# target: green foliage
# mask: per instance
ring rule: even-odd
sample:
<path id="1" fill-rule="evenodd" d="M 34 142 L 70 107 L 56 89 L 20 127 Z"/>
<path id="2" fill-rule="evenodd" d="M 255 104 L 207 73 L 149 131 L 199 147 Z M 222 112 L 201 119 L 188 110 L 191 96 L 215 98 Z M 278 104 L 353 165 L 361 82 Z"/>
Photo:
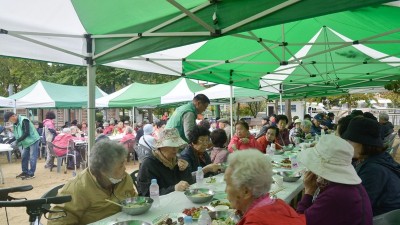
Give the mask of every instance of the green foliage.
<path id="1" fill-rule="evenodd" d="M 400 93 L 400 80 L 396 80 L 386 84 L 384 87 L 386 89 L 398 94 Z"/>
<path id="2" fill-rule="evenodd" d="M 87 85 L 86 67 L 44 62 L 29 60 L 10 58 L 0 58 L 0 75 L 1 83 L 0 96 L 8 96 L 8 85 L 13 84 L 14 93 L 16 93 L 31 85 L 39 80 L 68 85 L 83 86 Z M 177 79 L 179 77 L 173 76 L 168 76 L 159 74 L 142 72 L 103 66 L 98 66 L 96 69 L 96 85 L 107 93 L 112 93 L 134 82 L 153 84 L 163 83 Z"/>
<path id="3" fill-rule="evenodd" d="M 95 120 L 98 121 L 103 121 L 103 113 L 101 112 L 96 112 L 95 116 Z"/>

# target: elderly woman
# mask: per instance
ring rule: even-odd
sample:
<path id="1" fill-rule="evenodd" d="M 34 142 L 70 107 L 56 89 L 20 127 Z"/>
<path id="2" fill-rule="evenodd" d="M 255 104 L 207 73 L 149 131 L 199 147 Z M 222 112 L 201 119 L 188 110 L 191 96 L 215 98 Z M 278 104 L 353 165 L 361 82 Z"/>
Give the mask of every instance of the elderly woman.
<path id="1" fill-rule="evenodd" d="M 122 144 L 128 141 L 129 140 L 135 140 L 135 135 L 133 133 L 133 128 L 128 126 L 129 127 L 126 127 L 125 135 L 124 135 L 120 141 L 121 144 L 122 142 Z"/>
<path id="2" fill-rule="evenodd" d="M 189 163 L 189 169 L 191 173 L 197 171 L 198 167 L 201 166 L 205 177 L 208 177 L 214 175 L 220 169 L 219 165 L 212 162 L 210 157 L 206 151 L 206 149 L 209 143 L 209 137 L 210 133 L 207 127 L 200 126 L 195 126 L 189 134 L 189 145 L 183 150 L 181 154 L 181 158 L 185 160 Z"/>
<path id="3" fill-rule="evenodd" d="M 57 134 L 56 130 L 55 125 L 54 119 L 56 118 L 54 111 L 48 111 L 46 114 L 45 118 L 43 121 L 43 128 L 44 134 L 40 134 L 39 132 L 39 135 L 44 135 L 46 142 L 52 142 Z M 52 157 L 47 145 L 46 146 L 46 150 L 47 156 L 46 161 L 45 168 L 48 168 L 54 165 L 54 157 Z"/>
<path id="4" fill-rule="evenodd" d="M 48 225 L 54 225 L 58 224 L 62 225 L 75 224 L 88 224 L 110 216 L 121 211 L 120 207 L 106 201 L 106 199 L 116 202 L 119 202 L 129 197 L 133 197 L 137 195 L 134 189 L 132 178 L 126 172 L 126 152 L 123 146 L 117 143 L 109 141 L 103 141 L 95 144 L 89 156 L 89 167 L 84 170 L 76 177 L 65 184 L 63 188 L 59 191 L 58 195 L 72 195 L 72 201 L 59 205 L 53 206 L 51 210 L 64 210 L 67 216 L 52 220 L 48 220 Z M 60 216 L 58 213 L 50 213 L 50 218 L 56 218 Z"/>
<path id="5" fill-rule="evenodd" d="M 232 208 L 236 209 L 244 215 L 237 225 L 250 224 L 270 225 L 277 224 L 305 225 L 305 221 L 303 216 L 299 215 L 288 205 L 282 199 L 271 199 L 268 193 L 270 189 L 272 181 L 272 165 L 263 155 L 260 151 L 252 149 L 253 150 L 239 151 L 229 155 L 228 160 L 229 165 L 225 172 L 226 189 L 227 197 L 231 204 Z"/>
<path id="6" fill-rule="evenodd" d="M 356 117 L 351 120 L 349 125 L 343 136 L 354 148 L 354 158 L 358 160 L 356 168 L 357 173 L 360 177 L 371 202 L 374 216 L 382 214 L 400 208 L 400 165 L 394 160 L 390 154 L 386 152 L 380 134 L 380 126 L 378 122 L 368 118 L 362 117 Z"/>
<path id="7" fill-rule="evenodd" d="M 305 194 L 298 205 L 297 212 L 304 213 L 306 217 L 307 225 L 335 225 L 339 224 L 354 225 L 372 225 L 372 208 L 367 194 L 364 188 L 361 184 L 361 180 L 351 163 L 354 151 L 351 145 L 339 137 L 334 135 L 326 135 L 321 137 L 320 141 L 315 146 L 302 151 L 298 156 L 299 160 L 309 171 L 304 176 Z"/>
<path id="8" fill-rule="evenodd" d="M 288 123 L 288 119 L 286 115 L 278 115 L 276 118 L 276 123 L 279 130 L 279 134 L 277 136 L 277 143 L 282 146 L 286 146 L 290 144 L 289 135 L 289 131 L 286 127 L 287 123 Z"/>
<path id="9" fill-rule="evenodd" d="M 239 150 L 243 150 L 253 148 L 260 149 L 258 150 L 262 151 L 261 147 L 253 135 L 250 134 L 249 130 L 249 126 L 246 122 L 242 121 L 238 121 L 235 126 L 236 131 L 228 146 L 228 148 L 229 152 L 233 152 Z"/>
<path id="10" fill-rule="evenodd" d="M 313 136 L 311 132 L 312 122 L 309 120 L 306 119 L 302 121 L 300 125 L 300 130 L 301 128 L 302 132 L 298 133 L 296 137 L 301 137 L 299 138 L 303 140 L 308 139 L 312 139 Z"/>
<path id="11" fill-rule="evenodd" d="M 138 175 L 138 191 L 141 196 L 149 196 L 149 188 L 152 179 L 157 179 L 160 195 L 164 195 L 174 191 L 183 191 L 187 189 L 192 181 L 192 177 L 188 167 L 188 162 L 177 158 L 178 149 L 186 145 L 186 142 L 180 137 L 177 128 L 171 128 L 169 129 L 164 129 L 160 134 L 160 138 L 155 143 L 155 150 L 148 156 L 144 160 L 140 167 Z"/>
<path id="12" fill-rule="evenodd" d="M 210 156 L 212 162 L 217 164 L 219 163 L 223 163 L 227 161 L 227 157 L 229 152 L 227 150 L 224 146 L 227 140 L 227 136 L 225 131 L 222 129 L 215 129 L 211 132 L 210 137 L 213 146 L 211 151 Z"/>
<path id="13" fill-rule="evenodd" d="M 276 149 L 280 149 L 282 148 L 277 142 L 277 138 L 275 138 L 279 135 L 279 131 L 278 128 L 274 126 L 269 126 L 271 127 L 267 127 L 266 134 L 258 139 L 257 140 L 261 148 L 261 152 L 266 153 L 266 150 L 269 145 L 270 147 L 272 143 L 275 143 L 275 147 Z"/>

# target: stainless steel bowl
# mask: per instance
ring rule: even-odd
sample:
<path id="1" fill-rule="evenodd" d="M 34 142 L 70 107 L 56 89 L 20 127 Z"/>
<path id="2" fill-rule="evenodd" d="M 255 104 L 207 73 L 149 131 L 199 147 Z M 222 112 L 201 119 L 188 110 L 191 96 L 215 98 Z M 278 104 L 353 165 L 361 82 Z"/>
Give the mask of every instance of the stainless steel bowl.
<path id="1" fill-rule="evenodd" d="M 292 172 L 288 171 L 281 171 L 276 174 L 283 176 L 281 177 L 283 177 L 283 181 L 286 182 L 295 182 L 300 179 L 301 175 L 299 174 L 293 174 Z"/>
<path id="2" fill-rule="evenodd" d="M 127 221 L 123 221 L 112 224 L 115 225 L 150 225 L 152 224 L 144 221 L 136 220 L 129 220 Z"/>
<path id="3" fill-rule="evenodd" d="M 122 201 L 121 203 L 123 206 L 121 211 L 130 215 L 137 215 L 142 214 L 149 210 L 151 208 L 153 201 L 154 200 L 148 197 L 144 197 L 138 196 L 140 197 L 136 197 L 128 198 Z"/>
<path id="4" fill-rule="evenodd" d="M 184 192 L 184 193 L 188 199 L 192 201 L 194 203 L 203 203 L 211 201 L 215 193 L 215 192 L 209 189 L 203 188 L 197 188 L 195 189 L 190 189 Z M 207 194 L 207 196 L 196 196 L 200 194 L 201 193 Z"/>

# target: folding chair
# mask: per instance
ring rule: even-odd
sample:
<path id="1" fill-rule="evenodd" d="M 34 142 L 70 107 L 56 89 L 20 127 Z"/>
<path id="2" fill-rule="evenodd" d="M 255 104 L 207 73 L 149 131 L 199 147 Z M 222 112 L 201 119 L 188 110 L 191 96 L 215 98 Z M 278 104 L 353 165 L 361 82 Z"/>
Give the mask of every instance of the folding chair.
<path id="1" fill-rule="evenodd" d="M 60 173 L 62 164 L 65 159 L 65 162 L 67 157 L 66 155 L 62 156 L 57 156 L 54 151 L 54 147 L 56 147 L 62 149 L 69 149 L 66 147 L 62 147 L 54 145 L 52 142 L 47 142 L 47 147 L 48 145 L 49 152 L 52 158 L 56 158 L 57 160 L 57 173 Z M 52 166 L 53 168 L 52 164 L 50 167 L 50 171 L 52 171 Z M 64 173 L 68 172 L 67 171 L 65 166 Z"/>
<path id="2" fill-rule="evenodd" d="M 74 163 L 74 176 L 76 173 L 76 156 L 73 152 L 73 149 L 71 154 L 70 148 L 69 146 L 65 147 L 61 147 L 56 145 L 51 142 L 47 142 L 47 143 L 51 157 L 57 158 L 57 172 L 60 173 L 63 160 L 64 162 L 65 160 L 64 169 L 64 174 L 68 173 L 67 172 L 68 156 L 69 156 L 73 157 Z M 57 156 L 54 151 L 54 147 L 61 149 L 65 149 L 67 152 L 65 155 L 61 156 Z M 52 171 L 52 165 L 50 168 L 50 171 Z"/>

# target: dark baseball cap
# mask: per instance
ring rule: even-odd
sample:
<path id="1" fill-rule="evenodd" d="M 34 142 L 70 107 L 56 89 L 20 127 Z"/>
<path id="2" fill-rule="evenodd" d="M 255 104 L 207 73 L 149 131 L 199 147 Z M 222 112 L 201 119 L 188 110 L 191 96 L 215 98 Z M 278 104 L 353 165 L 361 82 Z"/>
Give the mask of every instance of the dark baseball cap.
<path id="1" fill-rule="evenodd" d="M 13 112 L 6 112 L 4 115 L 4 122 L 8 122 L 10 117 L 16 114 Z"/>
<path id="2" fill-rule="evenodd" d="M 314 120 L 315 119 L 319 121 L 323 120 L 323 118 L 321 114 L 318 114 L 314 116 Z"/>

